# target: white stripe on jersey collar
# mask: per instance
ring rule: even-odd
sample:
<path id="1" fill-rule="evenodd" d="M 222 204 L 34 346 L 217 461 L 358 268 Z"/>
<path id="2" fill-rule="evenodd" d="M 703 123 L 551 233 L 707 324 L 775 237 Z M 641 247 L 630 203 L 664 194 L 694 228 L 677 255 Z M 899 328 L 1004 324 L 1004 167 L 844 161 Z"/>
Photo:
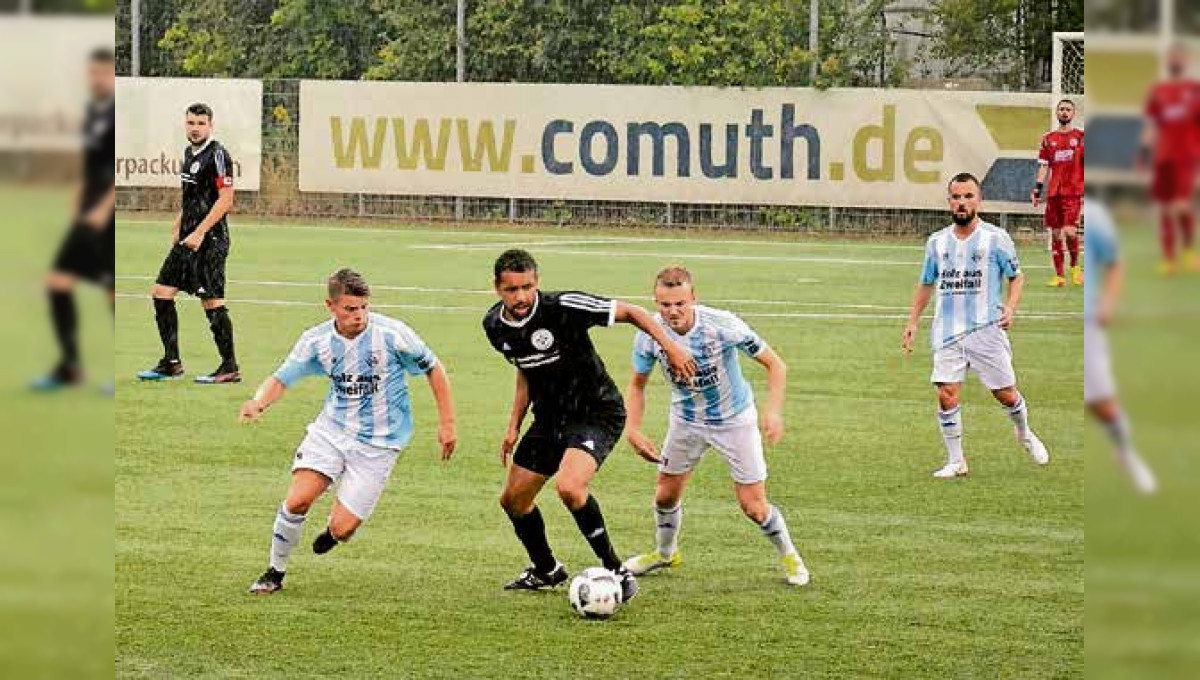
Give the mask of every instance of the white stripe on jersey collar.
<path id="1" fill-rule="evenodd" d="M 191 147 L 193 155 L 194 156 L 200 153 L 206 149 L 213 140 L 211 136 L 198 148 L 193 145 L 188 144 Z"/>
<path id="2" fill-rule="evenodd" d="M 535 315 L 539 307 L 541 294 L 540 289 L 535 297 L 535 299 L 533 307 L 527 316 L 519 322 L 509 321 L 506 317 L 506 309 L 502 302 L 499 315 L 500 319 L 504 324 L 514 328 L 521 328 L 528 324 Z"/>

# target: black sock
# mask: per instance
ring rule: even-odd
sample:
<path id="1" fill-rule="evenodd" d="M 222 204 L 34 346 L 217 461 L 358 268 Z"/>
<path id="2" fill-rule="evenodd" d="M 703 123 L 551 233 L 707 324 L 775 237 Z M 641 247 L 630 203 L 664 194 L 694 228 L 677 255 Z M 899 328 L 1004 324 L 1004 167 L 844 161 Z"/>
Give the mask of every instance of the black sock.
<path id="1" fill-rule="evenodd" d="M 63 372 L 73 369 L 78 365 L 79 357 L 77 339 L 77 313 L 73 293 L 69 291 L 51 291 L 49 295 L 51 312 L 54 328 L 60 349 L 61 355 L 58 371 Z"/>
<path id="2" fill-rule="evenodd" d="M 156 323 L 164 350 L 164 358 L 169 361 L 178 361 L 180 357 L 178 343 L 178 319 L 174 299 L 155 299 L 154 302 Z"/>
<path id="3" fill-rule="evenodd" d="M 222 369 L 230 371 L 238 371 L 234 350 L 233 326 L 226 307 L 222 306 L 212 309 L 205 310 L 213 337 L 215 343 L 222 360 Z"/>
<path id="4" fill-rule="evenodd" d="M 557 562 L 548 543 L 543 519 L 539 509 L 535 506 L 531 512 L 523 516 L 509 514 L 509 518 L 512 523 L 517 536 L 524 546 L 535 568 L 544 574 L 550 573 L 555 567 Z"/>
<path id="5" fill-rule="evenodd" d="M 613 547 L 606 529 L 605 522 L 599 505 L 594 496 L 589 495 L 585 504 L 577 510 L 573 510 L 572 514 L 580 530 L 605 568 L 611 570 L 615 570 L 621 566 L 621 562 Z"/>

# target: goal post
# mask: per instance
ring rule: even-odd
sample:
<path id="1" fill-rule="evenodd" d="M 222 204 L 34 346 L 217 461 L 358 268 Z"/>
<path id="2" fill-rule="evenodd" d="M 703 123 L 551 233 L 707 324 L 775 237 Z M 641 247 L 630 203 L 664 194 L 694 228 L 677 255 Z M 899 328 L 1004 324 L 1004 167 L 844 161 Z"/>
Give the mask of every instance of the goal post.
<path id="1" fill-rule="evenodd" d="M 1076 124 L 1080 127 L 1084 126 L 1086 109 L 1084 99 L 1085 72 L 1084 67 L 1084 32 L 1053 32 L 1052 68 L 1052 95 L 1055 103 L 1064 98 L 1069 98 L 1075 100 L 1077 113 Z M 1052 128 L 1057 125 L 1053 108 L 1050 111 Z"/>

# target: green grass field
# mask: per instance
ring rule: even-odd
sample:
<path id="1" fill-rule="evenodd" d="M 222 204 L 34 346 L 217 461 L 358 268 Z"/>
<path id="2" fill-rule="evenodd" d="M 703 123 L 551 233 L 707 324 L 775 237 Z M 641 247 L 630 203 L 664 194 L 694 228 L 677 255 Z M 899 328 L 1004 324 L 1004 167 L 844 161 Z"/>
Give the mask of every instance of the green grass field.
<path id="1" fill-rule="evenodd" d="M 186 382 L 138 385 L 132 376 L 161 354 L 147 292 L 167 247 L 169 222 L 140 215 L 121 221 L 118 249 L 116 464 L 116 672 L 121 677 L 614 677 L 1079 677 L 1083 668 L 1084 579 L 1082 365 L 1081 290 L 1051 291 L 1038 286 L 1048 273 L 1040 247 L 1023 245 L 1031 283 L 1012 335 L 1021 385 L 1055 462 L 1038 470 L 1015 443 L 1008 418 L 973 379 L 963 397 L 970 478 L 946 483 L 928 477 L 942 460 L 925 330 L 913 357 L 900 355 L 900 334 L 921 257 L 921 242 L 794 241 L 754 236 L 442 227 L 360 228 L 342 223 L 282 226 L 237 219 L 227 292 L 246 384 L 206 388 Z M 785 587 L 772 549 L 738 510 L 723 462 L 712 457 L 699 469 L 686 498 L 680 570 L 642 579 L 642 595 L 608 623 L 583 622 L 568 608 L 564 590 L 548 594 L 506 593 L 499 586 L 524 566 L 525 556 L 496 500 L 504 474 L 496 455 L 511 402 L 512 369 L 486 344 L 478 323 L 490 303 L 491 261 L 508 245 L 525 245 L 541 260 L 543 289 L 578 288 L 647 304 L 652 275 L 663 265 L 682 262 L 693 270 L 702 299 L 742 314 L 789 362 L 788 434 L 768 455 L 770 497 L 783 511 L 814 576 L 809 588 Z M 421 333 L 449 368 L 458 408 L 460 448 L 450 465 L 437 462 L 430 391 L 414 382 L 417 435 L 399 463 L 375 515 L 352 542 L 319 559 L 303 548 L 294 554 L 284 592 L 266 599 L 247 596 L 246 587 L 264 569 L 274 513 L 285 491 L 292 454 L 328 385 L 314 378 L 295 389 L 256 427 L 235 424 L 236 408 L 275 367 L 304 329 L 325 319 L 321 279 L 339 266 L 354 266 L 375 285 L 375 310 L 401 317 Z M 618 550 L 627 555 L 652 547 L 654 469 L 621 444 L 593 485 Z M 596 563 L 558 499 L 547 492 L 542 502 L 552 546 L 573 571 Z M 211 371 L 218 361 L 198 303 L 180 303 L 182 348 L 189 375 Z M 618 385 L 628 382 L 631 327 L 592 332 Z M 656 376 L 646 428 L 656 439 L 665 432 L 666 390 Z M 321 530 L 328 497 L 310 512 L 307 540 Z M 746 362 L 758 392 L 765 393 L 764 372 Z"/>

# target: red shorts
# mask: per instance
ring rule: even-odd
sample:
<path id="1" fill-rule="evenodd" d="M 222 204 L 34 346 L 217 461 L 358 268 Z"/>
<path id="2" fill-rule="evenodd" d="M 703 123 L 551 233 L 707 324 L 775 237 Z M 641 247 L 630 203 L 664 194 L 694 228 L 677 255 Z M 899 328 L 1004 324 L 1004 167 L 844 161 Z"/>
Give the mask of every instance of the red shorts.
<path id="1" fill-rule="evenodd" d="M 1189 161 L 1167 161 L 1155 163 L 1152 184 L 1152 195 L 1157 202 L 1170 202 L 1191 198 L 1194 186 L 1195 168 L 1195 162 Z"/>
<path id="2" fill-rule="evenodd" d="M 1048 229 L 1056 230 L 1061 229 L 1065 226 L 1073 226 L 1078 225 L 1082 206 L 1082 198 L 1078 196 L 1060 196 L 1049 197 L 1046 202 L 1046 207 L 1044 217 L 1044 223 Z"/>

